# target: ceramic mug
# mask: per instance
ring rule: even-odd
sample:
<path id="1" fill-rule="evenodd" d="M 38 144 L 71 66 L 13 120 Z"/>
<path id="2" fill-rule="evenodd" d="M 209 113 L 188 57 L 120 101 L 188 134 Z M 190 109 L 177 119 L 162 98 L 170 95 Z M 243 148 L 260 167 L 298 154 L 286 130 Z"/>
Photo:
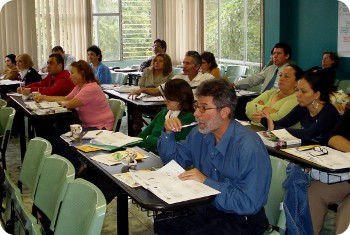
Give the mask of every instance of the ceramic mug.
<path id="1" fill-rule="evenodd" d="M 75 139 L 79 138 L 82 131 L 82 126 L 79 124 L 73 124 L 69 126 L 71 127 L 70 128 L 72 135 Z"/>
<path id="2" fill-rule="evenodd" d="M 41 95 L 40 92 L 32 92 L 32 99 L 35 100 L 37 96 L 40 96 Z"/>

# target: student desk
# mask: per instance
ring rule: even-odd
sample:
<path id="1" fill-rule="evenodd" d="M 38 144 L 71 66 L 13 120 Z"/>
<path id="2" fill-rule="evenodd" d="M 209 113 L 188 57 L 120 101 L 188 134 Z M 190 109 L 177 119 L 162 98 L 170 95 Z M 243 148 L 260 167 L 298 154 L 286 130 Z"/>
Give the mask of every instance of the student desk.
<path id="1" fill-rule="evenodd" d="M 0 80 L 0 86 L 1 98 L 5 98 L 7 93 L 11 91 L 16 91 L 19 86 L 20 86 L 21 82 L 16 80 Z"/>
<path id="2" fill-rule="evenodd" d="M 13 101 L 13 105 L 16 110 L 16 114 L 19 118 L 19 122 L 14 125 L 18 125 L 20 137 L 21 158 L 23 162 L 23 160 L 26 150 L 25 126 L 24 120 L 24 116 L 27 116 L 28 120 L 28 136 L 29 140 L 35 137 L 35 129 L 37 124 L 42 124 L 44 123 L 51 124 L 58 120 L 62 120 L 68 117 L 72 117 L 73 113 L 69 112 L 51 114 L 41 115 L 37 115 L 27 108 L 21 96 L 15 95 L 11 95 L 11 93 L 8 93 L 9 98 Z"/>
<path id="3" fill-rule="evenodd" d="M 266 146 L 267 152 L 271 155 L 279 158 L 288 160 L 298 164 L 300 164 L 305 167 L 313 168 L 318 170 L 330 173 L 338 173 L 349 172 L 350 170 L 350 164 L 349 162 L 349 167 L 340 169 L 333 169 L 325 167 L 313 162 L 304 159 L 280 150 L 286 147 L 279 148 L 281 147 L 272 147 Z M 263 127 L 254 125 L 245 126 L 255 132 L 267 130 Z M 296 146 L 290 145 L 292 146 L 286 146 L 289 147 L 298 147 Z"/>
<path id="4" fill-rule="evenodd" d="M 129 93 L 122 93 L 112 90 L 104 90 L 105 93 L 111 97 L 123 100 L 127 105 L 127 117 L 128 131 L 128 135 L 132 137 L 133 129 L 133 115 L 134 109 L 139 108 L 155 107 L 157 106 L 161 107 L 164 106 L 165 108 L 165 102 L 145 102 L 139 99 L 134 100 L 130 98 L 130 100 L 128 97 Z"/>
<path id="5" fill-rule="evenodd" d="M 101 154 L 106 154 L 106 151 L 101 151 L 85 153 L 75 148 L 74 146 L 88 143 L 89 140 L 83 140 L 79 143 L 74 143 L 68 144 L 62 137 L 60 141 L 64 142 L 67 147 L 76 152 L 79 158 L 87 164 L 89 170 L 89 166 L 109 177 L 114 184 L 109 187 L 117 187 L 117 194 L 115 195 L 117 200 L 117 220 L 118 234 L 120 235 L 129 233 L 128 222 L 128 197 L 132 198 L 135 202 L 143 208 L 153 211 L 176 211 L 186 209 L 192 207 L 209 203 L 215 198 L 215 196 L 211 196 L 178 203 L 172 204 L 168 204 L 160 199 L 152 193 L 142 187 L 132 188 L 124 184 L 115 178 L 112 174 L 127 172 L 131 169 L 139 170 L 144 169 L 150 169 L 153 167 L 159 167 L 163 166 L 161 159 L 156 155 L 147 152 L 138 148 L 138 150 L 142 151 L 149 156 L 149 157 L 139 161 L 136 166 L 125 166 L 121 164 L 110 166 L 92 160 L 91 157 Z"/>

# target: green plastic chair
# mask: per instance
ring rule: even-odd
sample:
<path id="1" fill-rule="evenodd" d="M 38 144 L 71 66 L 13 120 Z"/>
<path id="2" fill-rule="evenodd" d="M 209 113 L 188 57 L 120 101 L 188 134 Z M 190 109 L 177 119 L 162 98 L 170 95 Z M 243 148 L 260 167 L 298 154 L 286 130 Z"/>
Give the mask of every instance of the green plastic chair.
<path id="1" fill-rule="evenodd" d="M 93 235 L 100 234 L 101 232 L 106 210 L 106 201 L 104 196 L 100 190 L 93 184 L 83 179 L 79 178 L 69 184 L 65 195 L 62 204 L 58 217 L 54 234 L 59 235 L 73 234 L 76 235 Z"/>
<path id="2" fill-rule="evenodd" d="M 338 88 L 339 90 L 343 90 L 345 93 L 350 94 L 350 80 L 340 80 L 338 84 Z"/>
<path id="3" fill-rule="evenodd" d="M 226 70 L 226 75 L 228 78 L 230 82 L 235 82 L 240 76 L 245 75 L 247 67 L 248 66 L 238 65 L 227 65 Z"/>
<path id="4" fill-rule="evenodd" d="M 5 100 L 1 99 L 0 100 L 0 108 L 5 107 L 7 106 L 7 102 Z"/>
<path id="5" fill-rule="evenodd" d="M 41 235 L 42 233 L 42 227 L 37 223 L 37 219 L 32 215 L 23 201 L 21 195 L 17 193 L 15 193 L 13 199 L 15 206 L 14 205 L 16 217 L 14 228 L 14 234 L 19 235 L 23 234 L 30 235 Z"/>
<path id="6" fill-rule="evenodd" d="M 10 138 L 11 131 L 14 117 L 16 112 L 14 108 L 10 107 L 2 107 L 0 110 L 0 130 L 1 142 L 0 149 L 1 153 L 1 157 L 3 169 L 6 169 L 6 159 L 5 155 L 9 138 Z"/>
<path id="7" fill-rule="evenodd" d="M 285 194 L 285 190 L 282 185 L 287 176 L 286 175 L 286 169 L 288 162 L 284 160 L 271 156 L 270 155 L 272 170 L 272 176 L 270 188 L 268 196 L 268 200 L 265 206 L 265 212 L 269 222 L 270 226 L 269 231 L 264 234 L 279 234 L 277 231 L 273 230 L 273 227 L 277 227 L 284 230 L 286 229 L 286 225 L 285 216 L 281 203 L 283 202 Z"/>
<path id="8" fill-rule="evenodd" d="M 65 194 L 67 187 L 70 182 L 74 180 L 75 174 L 75 170 L 71 162 L 65 158 L 55 154 L 45 159 L 43 167 L 39 179 L 34 199 L 34 205 L 40 209 L 48 218 L 51 222 L 50 225 L 50 229 L 54 231 L 55 224 L 59 208 Z"/>
<path id="9" fill-rule="evenodd" d="M 120 126 L 125 109 L 125 102 L 121 100 L 112 98 L 108 100 L 110 107 L 114 115 L 115 119 L 115 121 L 113 129 L 114 133 L 116 131 L 119 131 L 120 127 Z"/>
<path id="10" fill-rule="evenodd" d="M 173 74 L 176 75 L 183 73 L 182 72 L 182 68 L 173 67 Z"/>

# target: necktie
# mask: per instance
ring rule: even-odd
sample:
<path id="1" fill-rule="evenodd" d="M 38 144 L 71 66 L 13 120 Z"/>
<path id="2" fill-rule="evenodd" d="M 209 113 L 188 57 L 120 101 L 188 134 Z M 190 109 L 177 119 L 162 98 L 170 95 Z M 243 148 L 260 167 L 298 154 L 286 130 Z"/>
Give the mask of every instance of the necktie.
<path id="1" fill-rule="evenodd" d="M 269 82 L 264 91 L 269 90 L 273 87 L 277 77 L 278 72 L 278 68 L 277 67 L 272 78 Z"/>

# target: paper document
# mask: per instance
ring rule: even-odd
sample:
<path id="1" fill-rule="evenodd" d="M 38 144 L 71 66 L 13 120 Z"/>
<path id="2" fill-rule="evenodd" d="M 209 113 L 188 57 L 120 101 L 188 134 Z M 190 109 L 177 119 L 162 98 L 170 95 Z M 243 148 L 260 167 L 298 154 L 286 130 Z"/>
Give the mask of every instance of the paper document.
<path id="1" fill-rule="evenodd" d="M 249 95 L 258 94 L 256 92 L 244 90 L 240 90 L 236 89 L 236 95 L 239 96 L 245 96 Z"/>
<path id="2" fill-rule="evenodd" d="M 116 153 L 107 154 L 103 154 L 92 157 L 91 158 L 91 159 L 109 166 L 119 164 L 121 164 L 121 157 L 122 159 L 125 155 L 123 153 L 129 150 L 130 152 L 130 149 L 126 149 L 128 150 L 123 150 L 115 152 Z M 135 152 L 137 155 L 135 159 L 135 160 L 139 160 L 143 159 L 148 158 L 148 156 L 142 153 L 131 148 L 131 150 Z"/>
<path id="3" fill-rule="evenodd" d="M 147 96 L 140 98 L 143 100 L 141 101 L 148 102 L 164 102 L 164 97 L 160 96 Z"/>
<path id="4" fill-rule="evenodd" d="M 129 93 L 136 90 L 138 90 L 141 88 L 138 86 L 131 86 L 127 85 L 123 85 L 119 87 L 115 87 L 114 90 L 119 92 L 122 93 Z"/>
<path id="5" fill-rule="evenodd" d="M 129 172 L 135 182 L 139 184 L 153 193 L 161 199 L 165 201 L 166 203 L 171 204 L 190 200 L 209 196 L 219 194 L 220 192 L 202 183 L 192 180 L 187 180 L 183 181 L 178 178 L 178 175 L 185 171 L 179 164 L 174 161 L 172 161 L 160 169 L 156 171 L 144 172 Z"/>
<path id="6" fill-rule="evenodd" d="M 103 132 L 96 138 L 91 140 L 90 142 L 91 144 L 106 145 L 120 147 L 130 144 L 137 143 L 143 140 L 141 139 L 143 138 L 135 137 L 131 137 L 120 132 Z"/>
<path id="7" fill-rule="evenodd" d="M 326 146 L 302 146 L 300 147 L 283 149 L 281 150 L 301 158 L 318 164 L 325 167 L 332 169 L 341 169 L 350 167 L 350 152 L 345 153 L 331 148 Z"/>
<path id="8" fill-rule="evenodd" d="M 108 133 L 112 133 L 112 131 L 104 130 L 91 130 L 93 131 L 88 131 L 84 134 L 82 138 L 85 139 L 93 139 L 99 137 L 99 135 L 105 132 Z"/>

